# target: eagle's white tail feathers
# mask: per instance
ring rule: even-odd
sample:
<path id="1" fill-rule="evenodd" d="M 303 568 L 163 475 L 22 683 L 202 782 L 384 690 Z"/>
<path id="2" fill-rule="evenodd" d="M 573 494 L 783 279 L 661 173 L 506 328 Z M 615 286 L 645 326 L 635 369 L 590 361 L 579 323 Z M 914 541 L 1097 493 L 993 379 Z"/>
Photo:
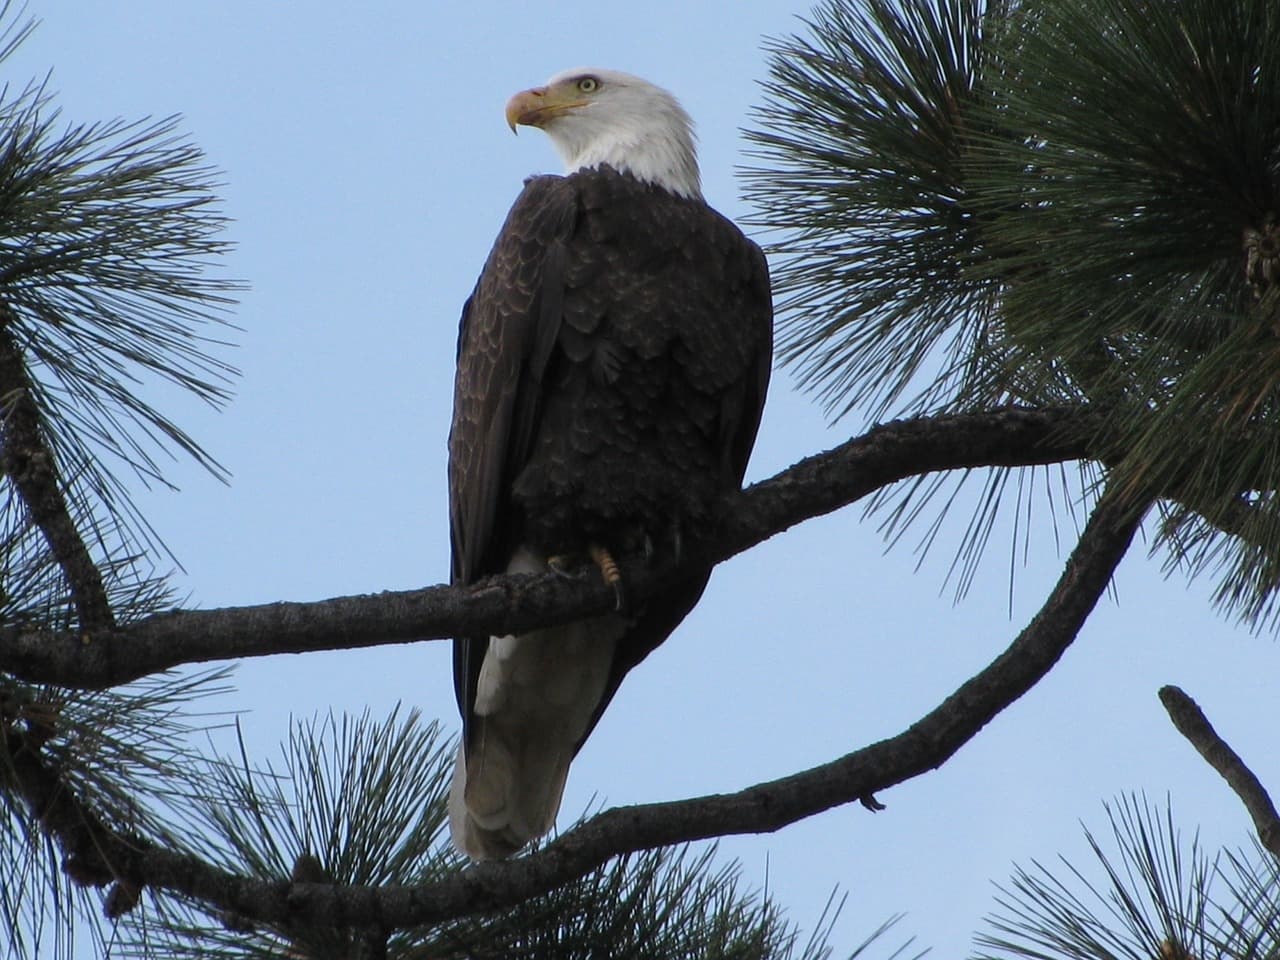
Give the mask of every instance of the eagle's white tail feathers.
<path id="1" fill-rule="evenodd" d="M 475 860 L 505 858 L 552 828 L 558 812 L 570 762 L 605 689 L 616 642 L 625 626 L 619 617 L 609 616 L 515 636 L 491 637 L 479 677 L 469 747 L 460 746 L 448 805 L 454 845 Z M 544 562 L 524 552 L 513 558 L 508 570 L 546 570 Z"/>

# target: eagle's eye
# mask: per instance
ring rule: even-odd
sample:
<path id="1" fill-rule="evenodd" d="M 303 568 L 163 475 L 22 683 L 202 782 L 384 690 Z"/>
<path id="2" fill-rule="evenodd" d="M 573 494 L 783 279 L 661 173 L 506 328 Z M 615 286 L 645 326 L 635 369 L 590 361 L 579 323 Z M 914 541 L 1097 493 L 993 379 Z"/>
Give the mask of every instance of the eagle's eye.
<path id="1" fill-rule="evenodd" d="M 584 76 L 577 81 L 577 86 L 580 92 L 587 94 L 593 93 L 600 88 L 600 82 L 596 77 L 590 76 Z"/>

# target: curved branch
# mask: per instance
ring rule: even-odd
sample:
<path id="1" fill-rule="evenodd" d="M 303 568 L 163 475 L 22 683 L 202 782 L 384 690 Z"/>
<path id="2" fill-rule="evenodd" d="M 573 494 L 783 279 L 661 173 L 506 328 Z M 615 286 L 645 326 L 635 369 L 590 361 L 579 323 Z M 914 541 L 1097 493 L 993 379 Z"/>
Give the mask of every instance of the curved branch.
<path id="1" fill-rule="evenodd" d="M 1268 793 L 1256 776 L 1230 746 L 1220 737 L 1195 701 L 1178 687 L 1170 685 L 1161 688 L 1158 694 L 1175 727 L 1223 778 L 1240 799 L 1253 820 L 1258 837 L 1263 846 L 1276 857 L 1280 859 L 1280 817 Z"/>
<path id="2" fill-rule="evenodd" d="M 26 680 L 82 688 L 105 688 L 182 664 L 277 654 L 355 648 L 477 633 L 506 634 L 609 611 L 616 601 L 613 592 L 594 577 L 510 575 L 463 587 L 444 586 L 302 603 L 285 603 L 161 614 L 114 631 L 96 633 L 87 645 L 80 636 L 18 629 L 0 631 L 0 670 Z M 703 569 L 743 551 L 804 520 L 832 512 L 905 477 L 941 470 L 978 467 L 1039 465 L 1090 456 L 1086 439 L 1097 431 L 1098 417 L 1082 408 L 1012 409 L 921 418 L 882 425 L 829 451 L 811 457 L 727 499 L 709 539 L 686 545 L 685 566 Z M 630 594 L 639 601 L 681 577 L 681 568 L 653 568 L 636 561 L 622 565 Z"/>
<path id="3" fill-rule="evenodd" d="M 1058 662 L 1101 597 L 1151 502 L 1136 504 L 1113 494 L 1100 499 L 1056 586 L 1039 612 L 1005 652 L 904 732 L 820 766 L 732 794 L 608 810 L 530 856 L 508 863 L 483 863 L 432 887 L 383 889 L 310 885 L 291 889 L 283 904 L 292 920 L 310 922 L 338 916 L 346 923 L 360 923 L 375 916 L 396 927 L 426 923 L 461 914 L 511 905 L 575 879 L 614 856 L 631 851 L 724 835 L 770 832 L 817 813 L 864 798 L 942 765 L 999 713 L 1033 687 Z"/>
<path id="4" fill-rule="evenodd" d="M 730 794 L 607 810 L 532 855 L 509 862 L 482 863 L 439 883 L 415 887 L 344 887 L 319 883 L 262 882 L 235 876 L 191 858 L 122 836 L 95 839 L 114 876 L 134 884 L 163 888 L 221 908 L 243 921 L 275 925 L 359 926 L 375 923 L 397 929 L 512 905 L 577 878 L 616 855 L 665 845 L 730 834 L 770 832 L 814 814 L 866 797 L 942 765 L 999 713 L 1033 687 L 1059 660 L 1100 598 L 1129 546 L 1149 502 L 1135 504 L 1109 492 L 1098 503 L 1063 573 L 1043 607 L 1006 651 L 903 733 L 809 770 Z"/>

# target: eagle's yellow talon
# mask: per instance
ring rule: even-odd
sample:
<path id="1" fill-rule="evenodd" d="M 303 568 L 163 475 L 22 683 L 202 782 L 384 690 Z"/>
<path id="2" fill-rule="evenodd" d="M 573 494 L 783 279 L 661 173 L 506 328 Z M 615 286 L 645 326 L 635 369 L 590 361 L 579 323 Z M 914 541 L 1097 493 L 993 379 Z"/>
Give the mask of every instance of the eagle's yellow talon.
<path id="1" fill-rule="evenodd" d="M 615 610 L 622 613 L 627 607 L 622 575 L 617 563 L 607 549 L 598 545 L 591 545 L 589 549 L 590 556 L 599 569 L 605 583 L 614 589 L 616 602 Z"/>

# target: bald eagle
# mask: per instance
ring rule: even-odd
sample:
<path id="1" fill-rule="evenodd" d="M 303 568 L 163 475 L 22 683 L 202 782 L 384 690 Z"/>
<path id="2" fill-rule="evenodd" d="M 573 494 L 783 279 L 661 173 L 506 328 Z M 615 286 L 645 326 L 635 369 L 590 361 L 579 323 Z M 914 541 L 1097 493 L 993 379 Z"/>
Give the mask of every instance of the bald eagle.
<path id="1" fill-rule="evenodd" d="M 618 576 L 613 556 L 679 559 L 682 543 L 704 528 L 718 499 L 740 487 L 758 427 L 771 367 L 772 316 L 767 265 L 760 249 L 702 199 L 691 121 L 674 96 L 639 78 L 605 69 L 574 69 L 512 97 L 505 110 L 509 125 L 544 129 L 565 161 L 566 176 L 531 176 L 510 212 L 462 313 L 449 456 L 452 583 L 465 584 L 502 572 L 544 572 L 594 560 L 610 582 Z M 454 845 L 475 860 L 507 857 L 552 828 L 570 765 L 625 675 L 670 634 L 700 598 L 710 574 L 709 567 L 662 596 L 608 615 L 520 635 L 455 638 L 454 687 L 464 726 L 449 804 Z"/>

